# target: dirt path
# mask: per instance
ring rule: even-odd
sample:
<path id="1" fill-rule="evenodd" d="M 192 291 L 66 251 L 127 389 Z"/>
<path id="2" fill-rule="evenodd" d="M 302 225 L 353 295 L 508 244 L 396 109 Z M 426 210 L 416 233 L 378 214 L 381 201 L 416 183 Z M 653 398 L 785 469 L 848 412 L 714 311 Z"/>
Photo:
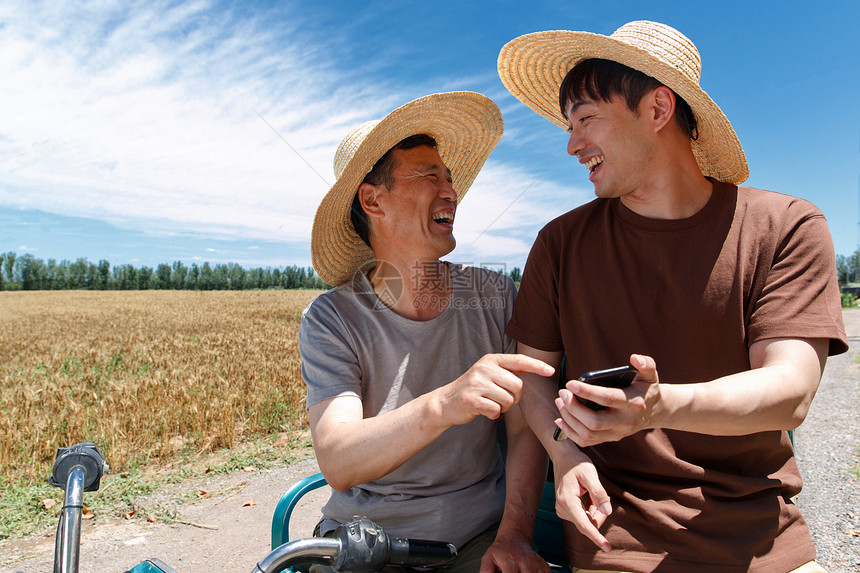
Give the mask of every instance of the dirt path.
<path id="1" fill-rule="evenodd" d="M 270 549 L 270 520 L 280 495 L 291 485 L 303 477 L 318 471 L 315 460 L 307 459 L 289 467 L 264 472 L 238 473 L 214 478 L 187 480 L 159 494 L 169 498 L 179 492 L 222 491 L 229 493 L 179 507 L 177 518 L 196 525 L 148 523 L 143 520 L 91 520 L 83 523 L 80 571 L 121 572 L 150 557 L 157 557 L 181 573 L 250 571 Z M 829 360 L 821 387 L 806 421 L 796 434 L 797 455 L 805 485 L 798 502 L 808 522 L 819 553 L 819 561 L 832 573 L 846 573 L 860 569 L 860 481 L 849 470 L 858 464 L 857 449 L 860 439 L 860 366 L 857 359 L 860 342 L 860 310 L 851 310 L 844 313 L 851 346 L 849 353 Z M 47 537 L 0 542 L 0 573 L 31 573 L 52 571 L 53 534 Z M 329 490 L 325 487 L 307 496 L 293 514 L 291 538 L 306 536 L 312 530 Z M 244 505 L 248 500 L 256 500 L 254 505 Z"/>
<path id="2" fill-rule="evenodd" d="M 842 312 L 850 347 L 847 353 L 828 359 L 823 379 L 805 421 L 795 433 L 796 458 L 804 481 L 804 487 L 798 497 L 797 502 L 809 526 L 818 554 L 817 561 L 831 573 L 846 573 L 860 571 L 860 480 L 857 473 L 860 468 L 860 355 L 860 308 Z"/>
<path id="3" fill-rule="evenodd" d="M 179 492 L 223 491 L 228 493 L 181 506 L 176 519 L 198 525 L 149 523 L 142 519 L 126 520 L 86 520 L 82 524 L 80 566 L 80 572 L 122 572 L 148 558 L 157 557 L 181 573 L 250 571 L 270 550 L 270 529 L 273 512 L 282 493 L 296 481 L 318 471 L 315 459 L 308 459 L 288 467 L 264 472 L 236 473 L 211 479 L 190 479 L 159 493 L 166 499 L 173 497 Z M 52 570 L 54 537 L 55 536 L 0 542 L 0 573 L 44 573 Z M 291 538 L 305 537 L 312 531 L 330 489 L 323 488 L 305 496 L 291 519 Z M 244 505 L 250 500 L 256 500 L 254 505 Z"/>

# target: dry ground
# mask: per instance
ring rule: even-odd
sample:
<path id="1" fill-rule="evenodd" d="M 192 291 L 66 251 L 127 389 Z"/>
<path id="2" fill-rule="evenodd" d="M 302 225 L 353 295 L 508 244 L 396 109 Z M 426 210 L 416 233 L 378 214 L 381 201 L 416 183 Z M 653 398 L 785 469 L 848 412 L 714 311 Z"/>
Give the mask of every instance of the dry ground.
<path id="1" fill-rule="evenodd" d="M 81 571 L 121 572 L 149 557 L 157 557 L 182 573 L 249 571 L 269 550 L 271 516 L 281 494 L 294 482 L 318 470 L 308 450 L 304 459 L 287 467 L 266 471 L 237 472 L 217 477 L 194 478 L 168 487 L 154 494 L 170 504 L 202 490 L 217 494 L 202 501 L 176 505 L 176 518 L 186 523 L 148 523 L 144 520 L 96 519 L 85 522 L 82 534 Z M 798 502 L 810 525 L 821 563 L 832 573 L 849 573 L 860 569 L 860 482 L 857 478 L 858 465 L 857 448 L 860 444 L 860 368 L 857 352 L 860 344 L 860 309 L 845 312 L 851 348 L 848 354 L 829 360 L 821 388 L 807 419 L 797 434 L 798 462 L 806 484 Z M 46 536 L 0 542 L 0 573 L 30 573 L 51 571 L 53 552 L 53 534 L 49 531 Z M 291 538 L 307 536 L 318 518 L 329 489 L 325 488 L 309 495 L 295 512 Z M 838 420 L 833 414 L 838 407 Z"/>
<path id="2" fill-rule="evenodd" d="M 271 518 L 278 500 L 283 492 L 296 481 L 318 471 L 315 460 L 311 457 L 288 467 L 264 472 L 239 472 L 214 478 L 188 480 L 154 494 L 169 500 L 193 491 L 223 492 L 203 501 L 181 505 L 176 518 L 186 523 L 149 523 L 142 519 L 94 519 L 83 522 L 80 561 L 80 572 L 123 572 L 148 558 L 157 557 L 181 573 L 251 571 L 255 564 L 269 552 Z M 34 573 L 51 571 L 54 547 L 53 531 L 46 536 L 0 542 L 0 573 Z M 291 538 L 308 536 L 317 520 L 329 488 L 323 488 L 305 497 L 291 519 Z"/>

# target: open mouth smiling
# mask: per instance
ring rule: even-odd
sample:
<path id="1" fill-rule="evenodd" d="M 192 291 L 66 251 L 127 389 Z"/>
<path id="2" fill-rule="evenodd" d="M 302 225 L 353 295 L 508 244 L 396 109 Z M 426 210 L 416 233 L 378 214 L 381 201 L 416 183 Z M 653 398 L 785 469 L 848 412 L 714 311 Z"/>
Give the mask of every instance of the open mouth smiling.
<path id="1" fill-rule="evenodd" d="M 446 212 L 438 213 L 432 217 L 435 222 L 441 224 L 445 224 L 452 225 L 454 220 L 454 213 L 449 211 Z"/>
<path id="2" fill-rule="evenodd" d="M 604 161 L 603 156 L 596 156 L 583 164 L 592 173 L 596 168 L 599 165 Z"/>

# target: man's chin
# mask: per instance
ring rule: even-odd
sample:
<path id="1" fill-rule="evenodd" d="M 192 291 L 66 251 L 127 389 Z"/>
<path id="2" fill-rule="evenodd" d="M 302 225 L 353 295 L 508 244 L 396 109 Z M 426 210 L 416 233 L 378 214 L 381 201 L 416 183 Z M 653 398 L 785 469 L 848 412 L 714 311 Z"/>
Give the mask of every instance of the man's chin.
<path id="1" fill-rule="evenodd" d="M 455 249 L 456 245 L 456 240 L 452 235 L 450 238 L 450 246 L 440 254 L 439 258 L 443 257 L 449 254 Z"/>
<path id="2" fill-rule="evenodd" d="M 616 189 L 608 188 L 604 186 L 598 187 L 596 184 L 594 187 L 594 194 L 597 198 L 606 199 L 614 198 L 620 196 L 620 193 Z"/>
<path id="3" fill-rule="evenodd" d="M 418 257 L 428 261 L 432 259 L 439 260 L 451 253 L 456 248 L 456 241 L 452 235 L 442 236 L 436 235 L 428 238 L 425 249 L 422 249 L 422 254 Z"/>

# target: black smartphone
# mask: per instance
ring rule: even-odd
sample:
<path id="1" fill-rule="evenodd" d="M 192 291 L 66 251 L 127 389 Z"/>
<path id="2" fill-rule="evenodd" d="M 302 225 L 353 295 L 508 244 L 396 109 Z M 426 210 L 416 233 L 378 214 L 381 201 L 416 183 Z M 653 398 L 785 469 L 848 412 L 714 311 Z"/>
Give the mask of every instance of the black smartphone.
<path id="1" fill-rule="evenodd" d="M 624 388 L 630 385 L 638 372 L 633 366 L 623 366 L 609 369 L 586 372 L 577 379 L 588 384 L 614 388 Z M 605 409 L 606 407 L 581 398 L 577 396 L 579 402 L 595 411 Z M 560 428 L 556 427 L 553 437 L 555 441 L 562 441 L 567 438 Z"/>

